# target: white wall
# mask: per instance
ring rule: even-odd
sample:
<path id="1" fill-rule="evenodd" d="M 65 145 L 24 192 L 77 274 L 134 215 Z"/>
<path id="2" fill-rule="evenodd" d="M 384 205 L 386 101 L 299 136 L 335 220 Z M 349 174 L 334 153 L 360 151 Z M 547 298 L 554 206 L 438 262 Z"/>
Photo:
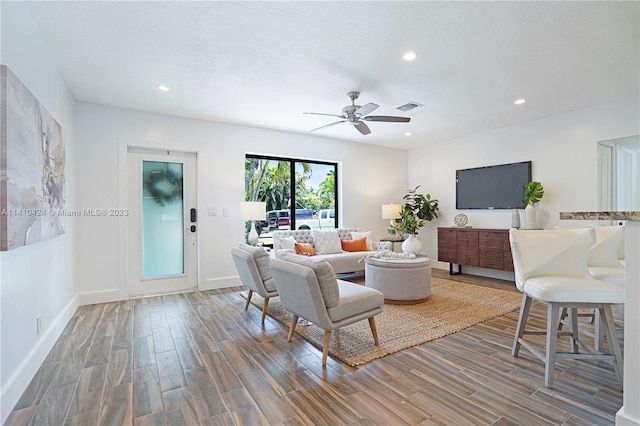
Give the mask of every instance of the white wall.
<path id="1" fill-rule="evenodd" d="M 77 188 L 79 208 L 126 208 L 126 197 L 122 196 L 126 188 L 126 167 L 119 168 L 126 160 L 126 145 L 198 152 L 199 272 L 200 289 L 239 285 L 235 268 L 230 260 L 230 249 L 243 241 L 244 223 L 239 217 L 239 203 L 244 200 L 244 159 L 246 153 L 250 153 L 339 162 L 341 226 L 360 226 L 374 231 L 374 238 L 386 235 L 387 222 L 381 218 L 381 203 L 400 202 L 407 185 L 407 151 L 334 140 L 320 137 L 202 121 L 88 104 L 78 103 L 77 108 L 78 157 L 83 160 L 78 165 L 78 178 L 85 183 Z M 76 264 L 82 303 L 124 298 L 128 294 L 122 267 L 126 262 L 126 218 L 87 218 L 78 218 L 78 254 L 82 253 L 83 261 Z M 208 207 L 217 207 L 219 214 L 214 217 L 206 215 Z M 222 215 L 223 208 L 229 208 L 228 218 Z"/>
<path id="2" fill-rule="evenodd" d="M 559 211 L 596 211 L 598 206 L 597 192 L 597 141 L 640 134 L 640 112 L 638 98 L 626 100 L 538 120 L 511 127 L 427 146 L 409 151 L 408 160 L 409 186 L 422 185 L 422 190 L 429 192 L 440 201 L 441 214 L 419 236 L 427 252 L 434 258 L 437 253 L 437 227 L 453 226 L 453 219 L 457 213 L 467 214 L 471 227 L 509 228 L 511 223 L 511 211 L 497 211 L 455 210 L 455 171 L 459 169 L 531 160 L 533 180 L 540 181 L 545 189 L 544 197 L 536 206 L 539 226 L 546 228 L 557 226 L 586 226 L 584 222 L 559 221 Z M 474 268 L 465 268 L 467 272 L 508 279 L 512 279 L 513 274 Z M 448 264 L 438 263 L 437 267 L 448 268 Z"/>
<path id="3" fill-rule="evenodd" d="M 1 422 L 5 421 L 11 410 L 46 356 L 76 308 L 73 261 L 74 257 L 74 222 L 65 219 L 66 234 L 43 242 L 0 253 L 0 297 L 1 325 L 0 350 Z M 36 26 L 22 2 L 4 2 L 0 3 L 1 13 L 1 51 L 0 62 L 8 66 L 11 70 L 60 124 L 64 128 L 66 136 L 66 177 L 65 196 L 67 208 L 72 208 L 75 202 L 74 189 L 75 136 L 74 101 L 48 53 L 46 46 Z M 36 336 L 36 318 L 41 315 L 43 331 Z"/>

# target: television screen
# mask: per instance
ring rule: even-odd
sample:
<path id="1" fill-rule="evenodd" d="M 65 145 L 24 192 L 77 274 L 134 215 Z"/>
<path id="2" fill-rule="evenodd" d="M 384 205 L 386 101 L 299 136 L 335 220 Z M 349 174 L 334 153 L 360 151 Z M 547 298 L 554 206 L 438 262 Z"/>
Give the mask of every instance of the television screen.
<path id="1" fill-rule="evenodd" d="M 456 170 L 456 209 L 505 209 L 524 208 L 526 204 L 522 202 L 524 184 L 531 181 L 531 161 L 458 170 Z"/>

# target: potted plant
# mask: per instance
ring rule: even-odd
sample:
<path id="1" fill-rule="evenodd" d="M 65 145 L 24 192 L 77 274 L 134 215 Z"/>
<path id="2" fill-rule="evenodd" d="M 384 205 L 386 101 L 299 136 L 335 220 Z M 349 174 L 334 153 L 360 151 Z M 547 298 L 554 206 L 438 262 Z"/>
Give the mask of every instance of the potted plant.
<path id="1" fill-rule="evenodd" d="M 533 181 L 525 184 L 523 190 L 523 197 L 522 201 L 526 204 L 525 213 L 525 224 L 524 229 L 537 229 L 536 216 L 536 212 L 534 204 L 538 203 L 544 195 L 544 189 L 540 182 Z"/>
<path id="2" fill-rule="evenodd" d="M 408 253 L 421 253 L 422 245 L 416 237 L 420 228 L 424 226 L 426 222 L 438 217 L 439 205 L 438 199 L 432 199 L 430 194 L 423 195 L 417 192 L 420 186 L 415 187 L 417 188 L 407 190 L 407 194 L 403 197 L 404 203 L 401 214 L 401 218 L 396 220 L 395 231 L 401 234 L 408 235 L 407 239 L 403 242 L 402 247 L 403 252 Z"/>

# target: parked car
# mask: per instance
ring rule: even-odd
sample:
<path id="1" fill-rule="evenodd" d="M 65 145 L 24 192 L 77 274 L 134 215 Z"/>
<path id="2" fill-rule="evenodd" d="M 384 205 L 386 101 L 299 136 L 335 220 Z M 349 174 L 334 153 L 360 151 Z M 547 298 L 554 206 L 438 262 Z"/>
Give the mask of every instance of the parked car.
<path id="1" fill-rule="evenodd" d="M 301 218 L 299 219 L 296 215 L 296 229 L 303 229 L 307 230 L 312 229 L 331 229 L 335 228 L 335 209 L 320 209 L 317 215 L 314 215 L 310 218 Z"/>
<path id="2" fill-rule="evenodd" d="M 289 214 L 289 210 L 276 210 L 272 211 L 268 211 L 266 217 L 268 222 L 269 230 L 284 230 L 291 229 L 291 223 Z M 296 209 L 296 224 L 300 223 L 301 225 L 305 225 L 309 221 L 313 221 L 317 220 L 312 209 Z M 311 229 L 309 228 L 297 226 L 298 229 Z M 318 226 L 315 226 L 316 229 Z"/>

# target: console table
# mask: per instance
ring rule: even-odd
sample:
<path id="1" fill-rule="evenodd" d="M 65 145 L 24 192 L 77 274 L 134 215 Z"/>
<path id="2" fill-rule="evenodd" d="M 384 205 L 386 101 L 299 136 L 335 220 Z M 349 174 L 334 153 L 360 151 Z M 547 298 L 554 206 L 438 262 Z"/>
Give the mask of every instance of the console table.
<path id="1" fill-rule="evenodd" d="M 514 271 L 509 239 L 509 229 L 501 229 L 471 228 L 453 227 L 448 228 L 438 227 L 438 260 L 450 263 L 449 272 L 452 276 L 462 273 L 462 265 L 507 271 Z M 454 264 L 458 264 L 457 273 L 453 269 Z"/>

